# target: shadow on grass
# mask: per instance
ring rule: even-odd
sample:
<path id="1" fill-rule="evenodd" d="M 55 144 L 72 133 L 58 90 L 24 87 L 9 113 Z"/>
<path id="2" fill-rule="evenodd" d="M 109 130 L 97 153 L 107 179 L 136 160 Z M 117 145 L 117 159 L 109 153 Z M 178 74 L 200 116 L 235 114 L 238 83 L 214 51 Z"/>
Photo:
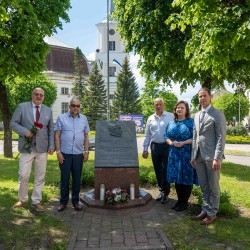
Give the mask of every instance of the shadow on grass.
<path id="1" fill-rule="evenodd" d="M 250 182 L 250 167 L 249 167 L 242 165 L 227 162 L 223 162 L 222 166 L 221 173 L 226 176 L 231 177 L 237 178 L 239 181 L 243 181 Z"/>

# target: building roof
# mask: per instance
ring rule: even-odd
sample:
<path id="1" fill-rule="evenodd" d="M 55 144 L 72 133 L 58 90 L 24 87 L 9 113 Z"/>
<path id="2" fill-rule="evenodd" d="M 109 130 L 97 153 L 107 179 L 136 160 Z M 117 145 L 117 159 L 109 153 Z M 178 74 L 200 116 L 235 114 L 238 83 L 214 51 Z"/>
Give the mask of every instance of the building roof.
<path id="1" fill-rule="evenodd" d="M 45 37 L 44 40 L 47 44 L 56 46 L 61 47 L 69 48 L 74 49 L 75 49 L 74 47 L 67 44 L 61 41 L 57 38 L 54 36 L 50 37 Z"/>
<path id="2" fill-rule="evenodd" d="M 58 40 L 57 38 L 53 37 L 48 37 L 43 40 L 49 45 L 51 51 L 47 54 L 46 59 L 46 67 L 48 71 L 52 71 L 60 73 L 63 73 L 74 74 L 75 70 L 74 64 L 74 60 L 75 48 L 72 47 Z M 83 67 L 83 75 L 88 75 L 89 73 L 86 56 L 85 58 L 84 54 L 81 62 Z"/>

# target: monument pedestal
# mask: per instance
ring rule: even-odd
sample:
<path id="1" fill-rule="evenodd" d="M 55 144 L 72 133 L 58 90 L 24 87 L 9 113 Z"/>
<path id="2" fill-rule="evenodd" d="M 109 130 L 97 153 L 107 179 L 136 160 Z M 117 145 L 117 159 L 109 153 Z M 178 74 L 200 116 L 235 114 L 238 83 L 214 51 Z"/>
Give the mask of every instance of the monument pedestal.
<path id="1" fill-rule="evenodd" d="M 81 197 L 80 198 L 81 202 L 83 202 L 87 207 L 92 208 L 100 208 L 103 210 L 120 210 L 139 207 L 145 207 L 146 209 L 146 205 L 149 204 L 152 199 L 152 195 L 142 189 L 139 189 L 139 197 L 134 199 L 135 200 L 129 200 L 128 202 L 124 203 L 118 203 L 113 205 L 111 204 L 105 204 L 105 201 L 101 201 L 100 199 L 95 199 L 95 191 L 94 189 L 87 192 Z"/>
<path id="2" fill-rule="evenodd" d="M 110 189 L 118 188 L 119 187 L 123 189 L 126 189 L 127 192 L 130 196 L 130 186 L 132 182 L 134 185 L 134 196 L 135 198 L 139 198 L 139 168 L 122 168 L 116 167 L 118 168 L 95 168 L 94 173 L 94 178 L 95 176 L 94 182 L 95 198 L 96 200 L 100 199 L 100 184 L 104 184 L 105 188 L 105 192 Z"/>

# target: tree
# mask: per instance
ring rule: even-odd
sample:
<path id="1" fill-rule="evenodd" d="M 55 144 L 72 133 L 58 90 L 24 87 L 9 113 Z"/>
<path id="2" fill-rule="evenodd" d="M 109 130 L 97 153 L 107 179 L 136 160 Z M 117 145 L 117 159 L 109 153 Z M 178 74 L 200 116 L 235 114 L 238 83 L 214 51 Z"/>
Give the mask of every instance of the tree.
<path id="1" fill-rule="evenodd" d="M 248 99 L 242 94 L 240 93 L 235 94 L 231 93 L 227 93 L 215 100 L 213 102 L 214 107 L 215 107 L 223 111 L 228 122 L 232 122 L 233 121 L 233 117 L 235 117 L 236 121 L 240 121 L 241 122 L 244 118 L 244 117 L 248 115 L 250 106 Z"/>
<path id="2" fill-rule="evenodd" d="M 221 1 L 217 0 L 207 1 L 176 1 L 150 0 L 146 1 L 136 0 L 130 0 L 124 1 L 118 0 L 114 0 L 115 6 L 113 16 L 118 22 L 117 27 L 121 36 L 125 41 L 127 51 L 133 51 L 141 56 L 138 64 L 146 78 L 155 77 L 157 81 L 161 80 L 166 84 L 170 85 L 176 82 L 180 83 L 182 91 L 198 82 L 204 87 L 212 88 L 215 86 L 222 86 L 224 81 L 249 84 L 249 53 L 249 29 L 247 23 L 249 20 L 249 1 Z M 203 21 L 203 13 L 206 19 L 214 11 L 216 15 L 207 22 Z M 181 2 L 183 5 L 177 5 L 172 6 L 172 2 Z M 236 53 L 233 51 L 241 44 L 242 52 L 238 48 Z M 234 6 L 239 2 L 243 2 L 245 4 Z M 202 57 L 200 59 L 200 52 L 204 52 Z M 207 8 L 202 12 L 203 5 Z M 211 57 L 214 61 L 208 63 Z M 224 7 L 227 7 L 227 12 L 224 11 Z M 233 19 L 229 14 L 233 13 Z M 206 34 L 206 40 L 202 40 Z M 220 47 L 223 38 L 225 40 Z M 211 43 L 205 43 L 208 39 Z M 220 67 L 214 67 L 218 63 Z M 200 12 L 196 11 L 198 7 Z M 215 8 L 218 3 L 219 7 Z M 237 10 L 233 9 L 237 6 Z"/>
<path id="3" fill-rule="evenodd" d="M 182 0 L 178 0 L 173 2 L 174 9 L 180 9 L 180 13 L 171 15 L 168 21 L 174 29 L 178 27 L 181 31 L 186 32 L 186 29 L 192 30 L 192 34 L 188 40 L 185 49 L 185 57 L 189 62 L 189 67 L 196 72 L 208 71 L 211 72 L 211 76 L 220 79 L 225 79 L 229 82 L 234 83 L 238 86 L 243 83 L 250 85 L 249 81 L 250 59 L 250 31 L 249 27 L 250 13 L 250 2 L 246 0 L 220 0 L 202 1 Z"/>
<path id="4" fill-rule="evenodd" d="M 74 96 L 80 100 L 83 98 L 86 90 L 86 87 L 84 75 L 84 67 L 83 69 L 84 56 L 80 48 L 78 46 L 75 51 L 74 58 L 75 76 L 75 80 L 72 87 L 71 91 Z"/>
<path id="5" fill-rule="evenodd" d="M 107 114 L 107 99 L 106 86 L 103 80 L 102 81 L 102 76 L 98 68 L 97 62 L 94 62 L 92 69 L 89 75 L 86 80 L 87 82 L 86 91 L 83 99 L 82 100 L 82 107 L 83 113 L 87 116 L 89 124 L 91 130 L 95 130 L 95 124 L 97 120 L 106 120 Z"/>
<path id="6" fill-rule="evenodd" d="M 0 102 L 0 108 L 2 115 L 4 126 L 4 157 L 12 157 L 12 135 L 10 127 L 11 111 L 9 105 L 9 101 L 11 98 L 7 90 L 6 84 L 7 80 L 11 83 L 16 76 L 23 77 L 31 78 L 41 72 L 45 66 L 45 57 L 48 52 L 49 47 L 44 41 L 44 36 L 50 36 L 54 33 L 56 33 L 56 28 L 62 28 L 62 20 L 69 21 L 67 11 L 70 7 L 70 0 L 42 0 L 38 1 L 24 0 L 17 0 L 13 1 L 1 1 L 0 14 L 1 12 L 0 23 L 0 91 L 1 95 Z"/>
<path id="7" fill-rule="evenodd" d="M 31 101 L 31 97 L 33 89 L 37 87 L 41 87 L 44 90 L 45 94 L 45 98 L 43 104 L 47 105 L 47 106 L 51 107 L 55 101 L 57 96 L 57 89 L 56 84 L 47 79 L 44 75 L 41 74 L 31 80 L 17 78 L 10 82 L 8 80 L 5 85 L 8 93 L 9 99 L 8 98 L 9 102 L 8 104 L 10 109 L 11 114 L 13 113 L 16 107 L 19 103 Z M 12 151 L 7 153 L 5 157 L 13 157 L 13 155 Z"/>
<path id="8" fill-rule="evenodd" d="M 150 115 L 154 112 L 153 103 L 154 100 L 159 97 L 163 98 L 164 102 L 165 110 L 171 112 L 173 111 L 174 107 L 178 100 L 178 98 L 172 93 L 163 85 L 158 83 L 156 80 L 152 79 L 148 79 L 145 84 L 145 86 L 142 90 L 143 92 L 141 95 L 141 102 L 143 109 L 142 114 L 143 112 L 144 117 L 144 121 L 146 121 Z"/>
<path id="9" fill-rule="evenodd" d="M 111 114 L 112 119 L 117 119 L 118 115 L 121 114 L 141 114 L 142 112 L 142 108 L 140 102 L 140 96 L 139 89 L 129 65 L 129 62 L 127 58 L 125 58 L 122 67 L 122 69 L 118 76 L 116 80 L 117 88 L 114 94 L 114 97 L 112 105 Z"/>

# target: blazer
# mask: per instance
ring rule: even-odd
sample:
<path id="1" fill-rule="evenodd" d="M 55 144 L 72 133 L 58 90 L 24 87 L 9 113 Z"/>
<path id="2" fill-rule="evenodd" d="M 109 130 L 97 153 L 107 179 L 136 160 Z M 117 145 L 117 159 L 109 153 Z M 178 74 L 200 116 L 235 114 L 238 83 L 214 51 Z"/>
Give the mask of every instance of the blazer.
<path id="1" fill-rule="evenodd" d="M 206 160 L 222 160 L 224 157 L 224 152 L 226 137 L 226 120 L 223 112 L 211 106 L 205 116 L 202 122 L 200 124 L 200 118 L 201 112 L 196 113 L 194 120 L 193 138 L 192 151 L 192 159 L 196 159 L 199 150 L 203 159 Z"/>
<path id="2" fill-rule="evenodd" d="M 52 109 L 42 104 L 40 111 L 40 117 L 38 122 L 42 124 L 43 128 L 39 130 L 38 134 L 36 135 L 36 139 L 34 144 L 31 149 L 31 151 L 35 151 L 39 153 L 45 153 L 50 149 L 54 150 L 55 146 L 54 145 L 54 126 L 53 122 Z M 11 119 L 10 126 L 15 132 L 19 134 L 18 147 L 19 152 L 23 153 L 28 151 L 23 150 L 25 142 L 25 133 L 32 128 L 34 124 L 34 120 L 33 107 L 32 102 L 26 102 L 18 105 Z"/>

